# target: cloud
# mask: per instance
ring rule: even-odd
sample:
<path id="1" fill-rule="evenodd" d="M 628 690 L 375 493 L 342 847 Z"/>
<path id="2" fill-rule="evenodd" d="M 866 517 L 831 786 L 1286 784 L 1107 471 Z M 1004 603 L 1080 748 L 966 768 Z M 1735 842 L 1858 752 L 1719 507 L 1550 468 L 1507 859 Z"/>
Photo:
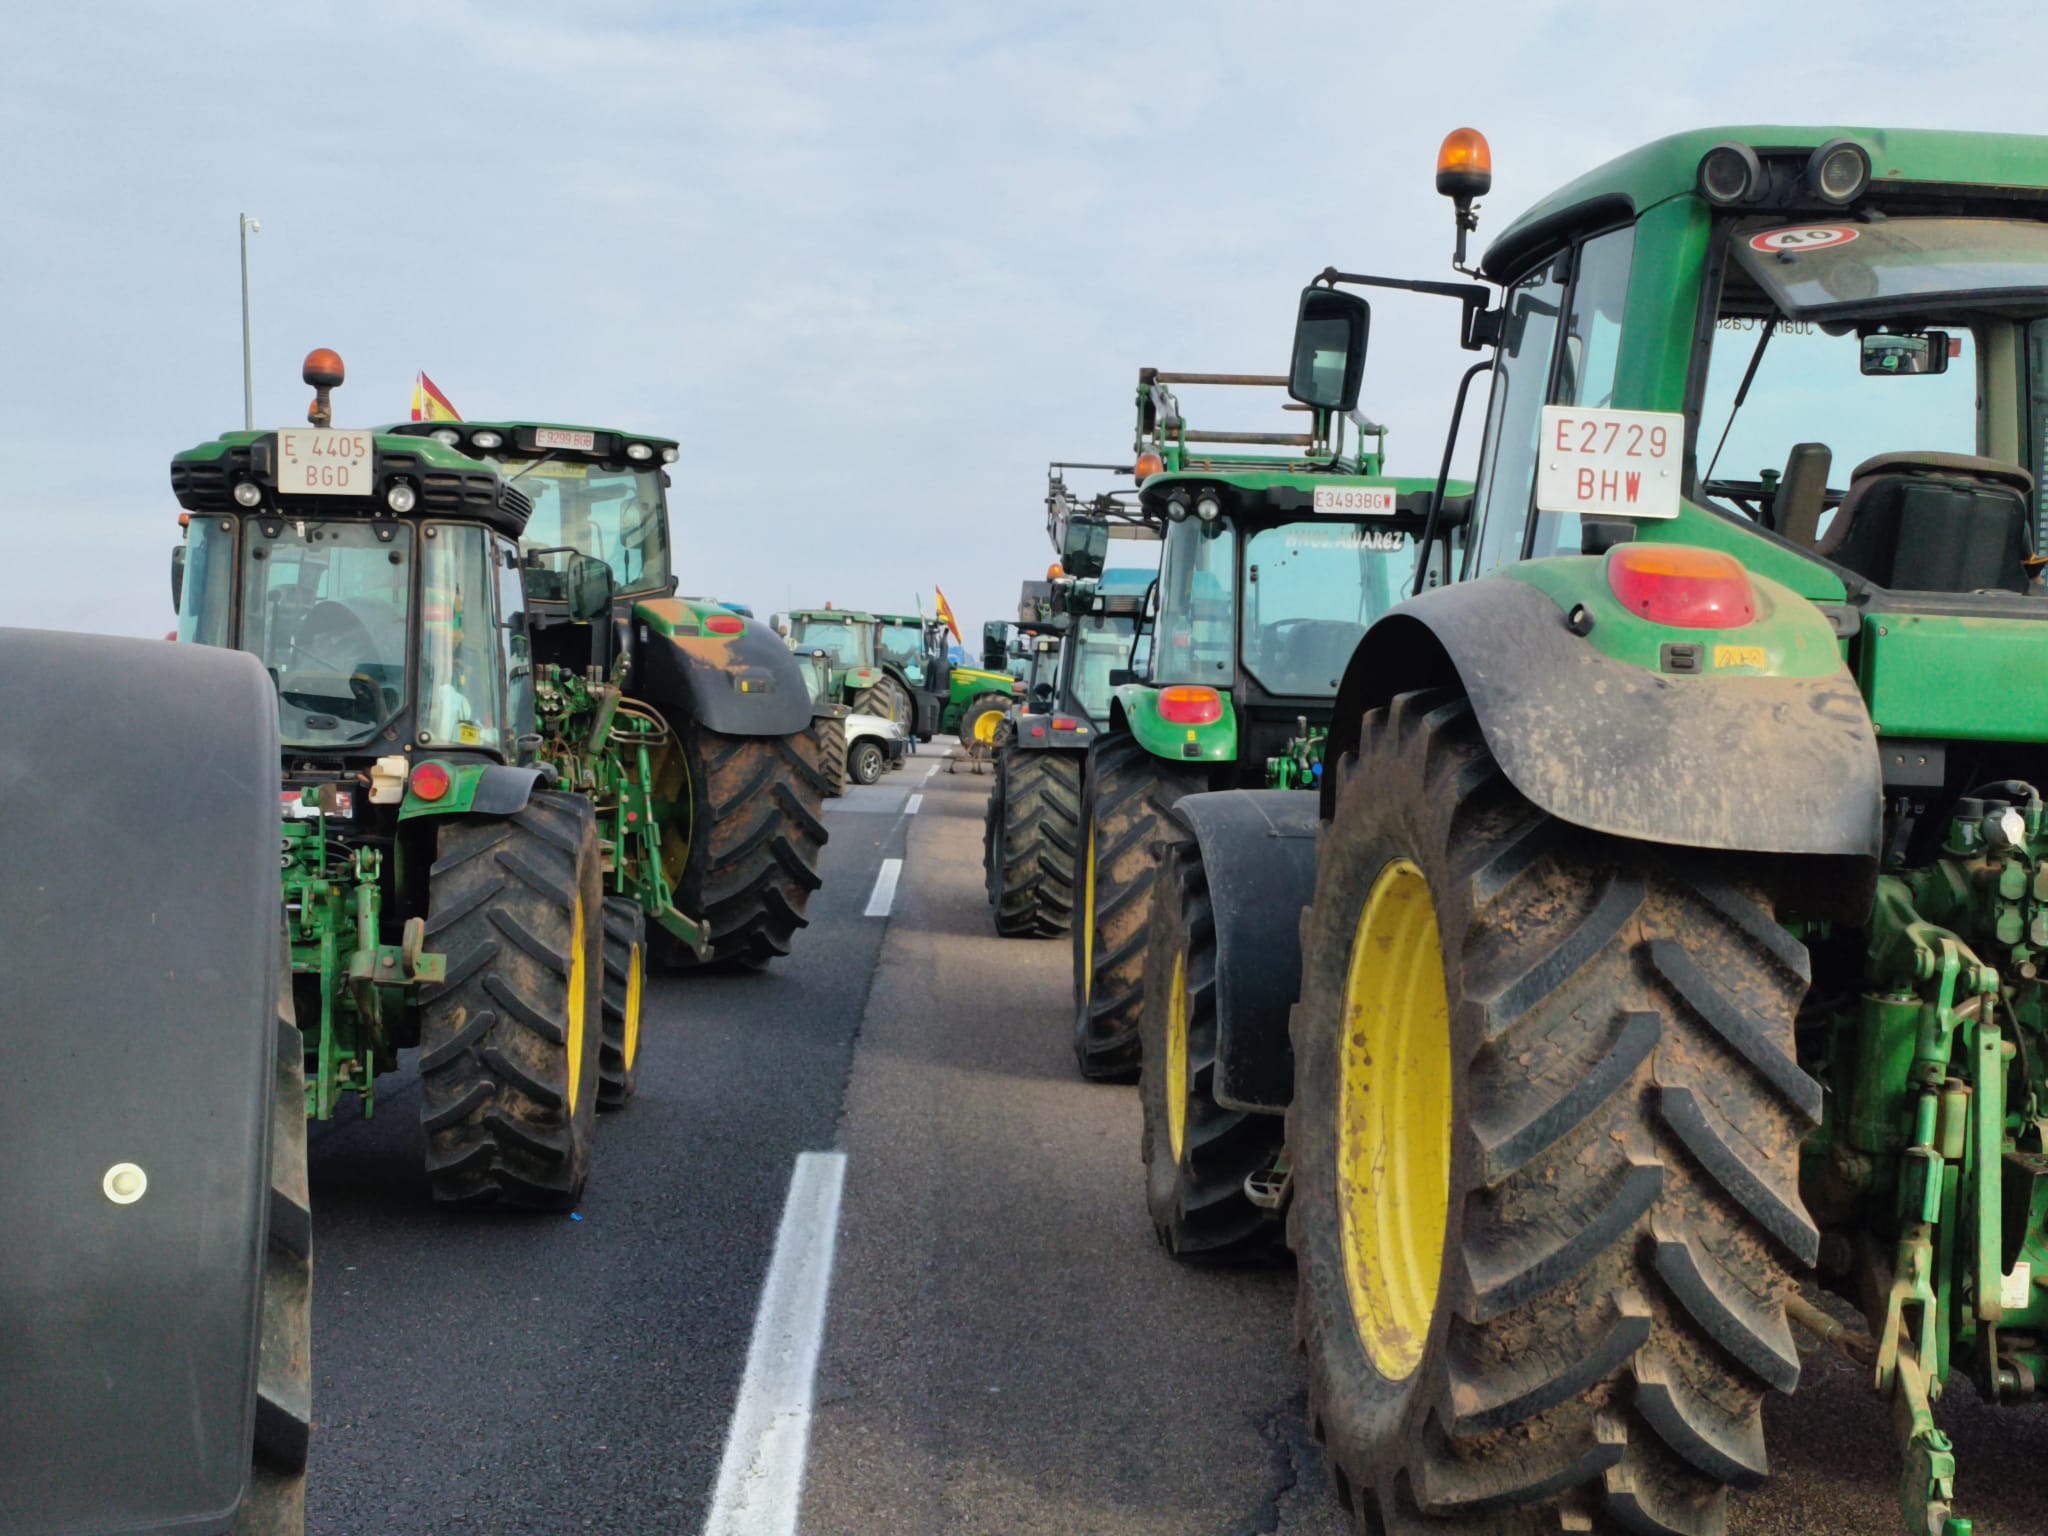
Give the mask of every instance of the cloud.
<path id="1" fill-rule="evenodd" d="M 262 215 L 252 252 L 258 418 L 282 425 L 303 414 L 297 360 L 311 345 L 335 345 L 351 365 L 339 419 L 362 424 L 402 413 L 412 372 L 426 367 L 470 415 L 531 415 L 667 432 L 684 442 L 675 491 L 684 586 L 770 607 L 826 601 L 904 610 L 942 583 L 967 626 L 1011 611 L 1018 582 L 1049 560 L 1040 505 L 1047 459 L 1126 456 L 1137 365 L 1271 372 L 1283 361 L 1295 290 L 1325 264 L 1443 277 L 1451 230 L 1429 175 L 1440 134 L 1468 120 L 1492 136 L 1500 174 L 1484 227 L 1633 142 L 1707 121 L 1861 118 L 1884 80 L 1883 111 L 1929 126 L 2040 127 L 2043 109 L 2024 80 L 1984 74 L 1974 40 L 1995 34 L 2015 58 L 2039 50 L 2044 24 L 2016 7 L 1932 17 L 1902 4 L 1810 6 L 1789 31 L 1778 6 L 1521 5 L 1487 10 L 1293 3 L 994 7 L 961 4 L 227 5 L 42 7 L 14 18 L 0 77 L 5 345 L 0 345 L 0 549 L 13 573 L 0 621 L 156 634 L 168 626 L 169 456 L 241 421 L 235 214 Z M 1391 425 L 1395 468 L 1433 471 L 1462 354 L 1449 305 L 1379 296 L 1365 407 Z M 1238 425 L 1279 427 L 1277 412 L 1237 399 L 1204 404 Z"/>

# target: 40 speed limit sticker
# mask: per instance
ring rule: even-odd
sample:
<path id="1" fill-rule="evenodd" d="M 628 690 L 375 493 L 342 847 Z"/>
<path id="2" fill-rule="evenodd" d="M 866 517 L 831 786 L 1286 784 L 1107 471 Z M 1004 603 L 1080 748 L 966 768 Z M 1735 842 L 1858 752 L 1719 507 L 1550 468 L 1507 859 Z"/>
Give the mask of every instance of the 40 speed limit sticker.
<path id="1" fill-rule="evenodd" d="M 1813 225 L 1765 231 L 1752 236 L 1748 243 L 1752 249 L 1767 253 L 1790 253 L 1817 250 L 1852 242 L 1859 237 L 1859 231 L 1850 227 L 1835 225 Z"/>

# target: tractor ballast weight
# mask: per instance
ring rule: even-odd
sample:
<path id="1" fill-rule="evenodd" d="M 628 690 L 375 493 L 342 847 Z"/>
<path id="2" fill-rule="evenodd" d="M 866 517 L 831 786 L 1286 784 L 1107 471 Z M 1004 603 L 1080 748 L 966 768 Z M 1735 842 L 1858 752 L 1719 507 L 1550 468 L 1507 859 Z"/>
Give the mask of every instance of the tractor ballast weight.
<path id="1" fill-rule="evenodd" d="M 246 654 L 109 637 L 0 629 L 0 846 L 0 921 L 16 940 L 0 947 L 10 1066 L 0 1093 L 9 1150 L 0 1221 L 12 1236 L 0 1273 L 0 1525 L 23 1536 L 151 1531 L 301 1530 L 310 1405 L 310 1243 L 300 1051 L 281 959 L 277 823 L 277 704 L 264 669 Z M 135 896 L 109 899 L 115 870 Z"/>

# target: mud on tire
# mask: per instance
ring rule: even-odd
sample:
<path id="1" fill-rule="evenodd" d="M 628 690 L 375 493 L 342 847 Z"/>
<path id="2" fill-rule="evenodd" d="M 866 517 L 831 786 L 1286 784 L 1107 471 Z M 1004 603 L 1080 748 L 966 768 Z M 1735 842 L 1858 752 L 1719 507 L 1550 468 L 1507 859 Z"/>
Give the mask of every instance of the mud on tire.
<path id="1" fill-rule="evenodd" d="M 1227 1109 L 1213 1098 L 1217 1051 L 1216 975 L 1217 941 L 1207 873 L 1198 843 L 1189 838 L 1173 847 L 1153 901 L 1146 965 L 1140 1080 L 1147 1207 L 1159 1240 L 1175 1257 L 1220 1262 L 1254 1262 L 1279 1257 L 1283 1249 L 1280 1214 L 1253 1204 L 1244 1191 L 1247 1177 L 1268 1165 L 1284 1139 L 1281 1116 Z M 1175 1071 L 1170 1043 L 1178 984 L 1183 1065 Z M 1180 1149 L 1174 1150 L 1172 1098 L 1181 1099 Z"/>
<path id="2" fill-rule="evenodd" d="M 1630 844 L 1572 828 L 1537 811 L 1509 785 L 1485 748 L 1466 700 L 1440 692 L 1405 695 L 1366 716 L 1359 750 L 1337 764 L 1336 814 L 1321 843 L 1315 903 L 1303 915 L 1303 993 L 1291 1019 L 1297 1084 L 1287 1123 L 1295 1177 L 1287 1231 L 1300 1268 L 1296 1327 L 1311 1367 L 1311 1412 L 1339 1484 L 1368 1529 L 1519 1536 L 1562 1529 L 1703 1536 L 1725 1530 L 1726 1490 L 1765 1476 L 1761 1396 L 1795 1385 L 1800 1367 L 1783 1312 L 1794 1266 L 1813 1262 L 1818 1238 L 1797 1194 L 1798 1144 L 1820 1113 L 1821 1092 L 1792 1056 L 1792 1017 L 1810 979 L 1806 951 L 1773 918 L 1770 859 Z M 1431 891 L 1445 965 L 1450 1041 L 1449 1219 L 1433 1314 L 1414 1370 L 1396 1383 L 1372 1368 L 1345 1284 L 1336 1148 L 1346 970 L 1364 900 L 1380 870 L 1397 858 L 1414 863 Z"/>
<path id="3" fill-rule="evenodd" d="M 996 764 L 997 785 L 990 797 L 985 863 L 997 934 L 1007 937 L 1053 937 L 1067 931 L 1072 921 L 1079 840 L 1082 757 L 1070 752 L 1021 749 L 1013 745 L 1001 749 Z"/>
<path id="4" fill-rule="evenodd" d="M 1173 767 L 1153 757 L 1128 734 L 1098 741 L 1090 750 L 1084 775 L 1073 936 L 1075 1015 L 1074 1050 L 1083 1077 L 1125 1082 L 1135 1078 L 1140 1050 L 1139 1030 L 1151 901 L 1162 849 L 1189 836 L 1166 814 L 1180 797 L 1207 787 L 1206 773 Z"/>
<path id="5" fill-rule="evenodd" d="M 447 956 L 447 979 L 422 999 L 420 1066 L 429 1178 L 437 1200 L 566 1210 L 578 1200 L 589 1171 L 600 1049 L 603 896 L 601 862 L 594 811 L 584 798 L 536 789 L 525 808 L 504 819 L 460 818 L 439 826 L 439 853 L 431 872 L 426 946 Z"/>

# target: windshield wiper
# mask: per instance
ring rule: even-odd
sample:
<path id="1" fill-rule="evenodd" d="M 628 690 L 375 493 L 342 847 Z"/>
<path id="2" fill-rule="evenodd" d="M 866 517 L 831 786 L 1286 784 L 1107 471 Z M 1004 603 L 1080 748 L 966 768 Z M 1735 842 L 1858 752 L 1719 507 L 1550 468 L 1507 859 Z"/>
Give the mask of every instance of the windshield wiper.
<path id="1" fill-rule="evenodd" d="M 1773 314 L 1766 322 L 1731 406 L 1730 414 L 1702 483 L 1710 482 L 1736 416 L 1743 404 L 1757 372 L 1765 349 L 1778 323 L 1779 315 Z"/>
<path id="2" fill-rule="evenodd" d="M 523 477 L 541 464 L 552 460 L 560 450 L 549 450 L 529 462 L 522 468 L 507 479 L 505 483 L 509 485 Z"/>

